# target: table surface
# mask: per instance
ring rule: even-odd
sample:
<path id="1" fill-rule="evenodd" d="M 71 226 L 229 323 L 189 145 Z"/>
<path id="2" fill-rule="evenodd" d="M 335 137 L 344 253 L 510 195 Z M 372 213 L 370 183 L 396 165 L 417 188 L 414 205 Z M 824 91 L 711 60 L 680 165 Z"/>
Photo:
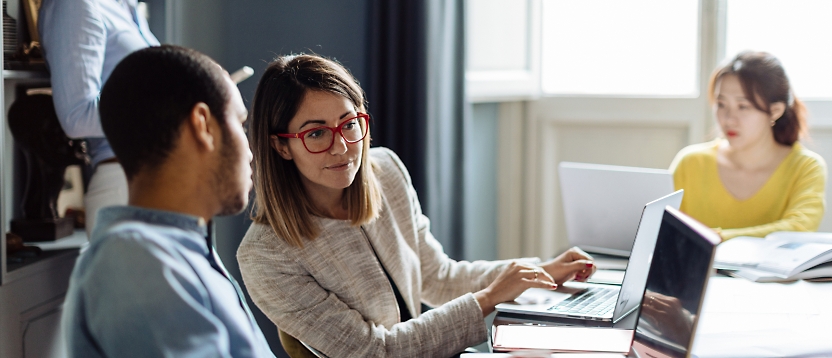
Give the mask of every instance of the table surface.
<path id="1" fill-rule="evenodd" d="M 800 281 L 785 283 L 756 283 L 743 279 L 714 276 L 709 282 L 693 346 L 693 354 L 699 357 L 775 357 L 798 356 L 832 356 L 832 341 L 829 327 L 832 317 L 832 283 Z"/>
<path id="2" fill-rule="evenodd" d="M 693 356 L 704 358 L 709 357 L 781 357 L 832 356 L 832 338 L 829 325 L 832 320 L 832 283 L 800 281 L 785 283 L 756 283 L 743 279 L 715 275 L 710 278 L 697 329 L 692 352 Z M 514 318 L 501 317 L 498 313 L 494 324 L 519 323 Z"/>

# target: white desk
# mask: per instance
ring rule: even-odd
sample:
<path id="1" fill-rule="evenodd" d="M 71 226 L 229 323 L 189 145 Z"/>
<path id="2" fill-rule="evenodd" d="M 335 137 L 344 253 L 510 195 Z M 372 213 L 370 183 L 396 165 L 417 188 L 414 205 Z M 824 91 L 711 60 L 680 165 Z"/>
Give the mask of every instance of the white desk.
<path id="1" fill-rule="evenodd" d="M 744 279 L 714 276 L 710 279 L 697 329 L 692 354 L 698 358 L 765 357 L 832 357 L 832 283 L 817 283 L 802 281 L 787 283 L 754 283 Z M 498 314 L 494 324 L 531 322 L 514 318 L 504 317 Z"/>
<path id="2" fill-rule="evenodd" d="M 832 283 L 817 283 L 802 281 L 787 283 L 755 283 L 742 279 L 715 276 L 710 279 L 694 343 L 693 354 L 699 357 L 776 357 L 799 356 L 832 356 L 832 326 Z"/>

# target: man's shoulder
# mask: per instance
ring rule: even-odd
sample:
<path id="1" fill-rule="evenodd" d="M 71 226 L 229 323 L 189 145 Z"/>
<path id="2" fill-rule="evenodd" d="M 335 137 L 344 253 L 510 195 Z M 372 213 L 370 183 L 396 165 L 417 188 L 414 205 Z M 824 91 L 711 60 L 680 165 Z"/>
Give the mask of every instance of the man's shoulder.
<path id="1" fill-rule="evenodd" d="M 81 255 L 77 269 L 82 270 L 89 270 L 105 277 L 109 274 L 112 279 L 118 280 L 117 274 L 137 274 L 139 271 L 185 262 L 182 254 L 185 249 L 178 241 L 171 238 L 170 234 L 165 232 L 163 228 L 139 221 L 124 221 L 114 224 L 96 235 L 89 248 Z M 132 268 L 126 268 L 129 264 Z"/>
<path id="2" fill-rule="evenodd" d="M 139 222 L 126 221 L 114 224 L 98 235 L 86 251 L 82 253 L 73 271 L 71 286 L 67 296 L 83 296 L 86 303 L 106 310 L 119 306 L 119 317 L 123 313 L 144 311 L 162 304 L 158 298 L 166 295 L 170 296 L 172 291 L 188 295 L 198 300 L 207 295 L 202 281 L 200 267 L 209 265 L 201 253 L 186 246 L 171 237 L 162 230 L 158 230 L 152 225 Z M 130 303 L 131 307 L 124 307 L 116 302 Z"/>
<path id="3" fill-rule="evenodd" d="M 100 237 L 96 237 L 91 249 L 96 248 L 105 248 L 111 250 L 162 249 L 168 251 L 178 246 L 177 242 L 171 238 L 171 235 L 166 228 L 140 221 L 141 220 L 130 220 L 116 223 L 105 229 L 100 233 Z"/>

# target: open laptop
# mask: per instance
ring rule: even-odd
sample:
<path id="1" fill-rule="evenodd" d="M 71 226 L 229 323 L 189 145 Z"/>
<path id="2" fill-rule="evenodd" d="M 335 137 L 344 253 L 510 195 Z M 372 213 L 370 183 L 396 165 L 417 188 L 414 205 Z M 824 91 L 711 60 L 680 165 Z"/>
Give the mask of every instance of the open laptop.
<path id="1" fill-rule="evenodd" d="M 500 347 L 511 347 L 515 349 L 529 349 L 564 350 L 571 348 L 586 352 L 612 352 L 625 353 L 626 347 L 630 347 L 629 357 L 690 357 L 697 324 L 710 275 L 716 246 L 721 238 L 709 228 L 671 207 L 667 207 L 664 211 L 659 232 L 656 240 L 648 275 L 643 291 L 634 334 L 610 335 L 602 329 L 567 327 L 544 327 L 546 336 L 528 339 L 529 335 L 513 338 L 513 342 L 499 342 L 495 339 L 495 351 Z M 580 337 L 576 337 L 569 341 L 558 341 L 559 337 L 580 333 Z M 624 348 L 620 350 L 608 350 L 611 346 Z M 517 327 L 530 327 L 521 325 Z"/>
<path id="2" fill-rule="evenodd" d="M 612 326 L 637 308 L 644 289 L 649 267 L 665 208 L 669 206 L 678 208 L 682 201 L 683 191 L 680 190 L 645 204 L 632 249 L 632 253 L 621 286 L 573 282 L 557 291 L 533 290 L 537 296 L 534 301 L 526 304 L 502 303 L 495 307 L 500 314 L 521 315 L 528 318 L 567 323 L 597 326 Z"/>
<path id="3" fill-rule="evenodd" d="M 716 247 L 722 239 L 711 229 L 673 208 L 668 207 L 665 212 L 659 232 L 639 312 L 631 354 L 636 357 L 690 357 L 695 333 L 712 267 Z"/>
<path id="4" fill-rule="evenodd" d="M 667 170 L 605 165 L 567 162 L 561 162 L 559 166 L 559 175 L 567 236 L 571 245 L 576 246 L 588 252 L 627 257 L 630 253 L 639 223 L 639 215 L 645 203 L 673 192 L 674 186 L 671 173 Z"/>

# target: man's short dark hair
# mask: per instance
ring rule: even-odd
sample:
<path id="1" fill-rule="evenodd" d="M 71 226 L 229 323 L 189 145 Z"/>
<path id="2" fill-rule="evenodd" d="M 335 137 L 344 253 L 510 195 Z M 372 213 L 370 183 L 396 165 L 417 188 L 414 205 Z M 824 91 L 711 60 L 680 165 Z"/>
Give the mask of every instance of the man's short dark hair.
<path id="1" fill-rule="evenodd" d="M 196 104 L 204 102 L 222 125 L 225 121 L 224 115 L 229 94 L 226 86 L 222 68 L 207 56 L 194 50 L 176 46 L 166 45 L 139 50 L 124 58 L 115 68 L 101 91 L 99 107 L 103 130 L 128 179 L 132 178 L 141 170 L 149 170 L 158 167 L 167 157 L 174 146 L 182 125 Z"/>

